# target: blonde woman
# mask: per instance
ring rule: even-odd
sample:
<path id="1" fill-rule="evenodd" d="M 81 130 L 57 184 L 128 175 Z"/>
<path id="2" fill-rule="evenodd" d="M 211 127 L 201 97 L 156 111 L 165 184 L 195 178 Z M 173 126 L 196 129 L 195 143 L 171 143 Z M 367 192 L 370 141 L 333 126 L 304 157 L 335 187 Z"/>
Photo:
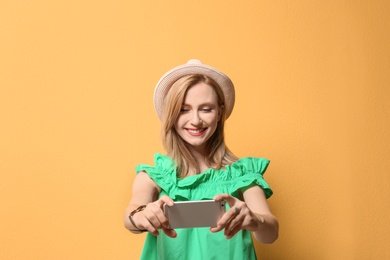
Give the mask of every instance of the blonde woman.
<path id="1" fill-rule="evenodd" d="M 157 83 L 154 95 L 154 103 L 157 114 L 162 123 L 162 142 L 166 151 L 166 155 L 158 153 L 154 155 L 155 165 L 138 165 L 136 169 L 137 175 L 134 181 L 131 200 L 125 212 L 124 226 L 134 233 L 148 232 L 141 259 L 256 259 L 251 233 L 257 241 L 264 243 L 273 243 L 278 237 L 278 222 L 272 213 L 266 201 L 273 193 L 263 177 L 270 160 L 263 158 L 244 157 L 239 159 L 225 146 L 224 135 L 224 122 L 232 113 L 235 97 L 234 86 L 230 79 L 222 72 L 197 60 L 191 60 L 186 64 L 176 67 L 166 73 Z M 163 211 L 164 205 L 170 206 L 179 201 L 193 201 L 195 200 L 207 200 L 224 201 L 230 206 L 214 227 L 170 229 L 168 220 Z"/>

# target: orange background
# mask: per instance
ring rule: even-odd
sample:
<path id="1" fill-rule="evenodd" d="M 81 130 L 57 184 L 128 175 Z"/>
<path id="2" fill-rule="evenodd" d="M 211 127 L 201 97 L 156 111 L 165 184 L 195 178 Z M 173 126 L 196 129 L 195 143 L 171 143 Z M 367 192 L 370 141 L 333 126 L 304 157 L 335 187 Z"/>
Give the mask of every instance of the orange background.
<path id="1" fill-rule="evenodd" d="M 155 83 L 167 70 L 194 57 L 226 72 L 235 83 L 237 99 L 235 110 L 227 122 L 227 144 L 239 156 L 269 157 L 271 164 L 265 176 L 276 194 L 268 201 L 280 222 L 280 239 L 272 245 L 255 245 L 260 259 L 390 259 L 390 176 L 390 139 L 389 135 L 390 117 L 390 1 L 139 1 L 22 0 L 0 2 L 0 259 L 138 259 L 145 235 L 134 235 L 123 229 L 122 214 L 130 198 L 134 167 L 139 163 L 152 163 L 153 153 L 163 151 L 159 137 L 159 122 L 153 109 L 152 98 Z"/>

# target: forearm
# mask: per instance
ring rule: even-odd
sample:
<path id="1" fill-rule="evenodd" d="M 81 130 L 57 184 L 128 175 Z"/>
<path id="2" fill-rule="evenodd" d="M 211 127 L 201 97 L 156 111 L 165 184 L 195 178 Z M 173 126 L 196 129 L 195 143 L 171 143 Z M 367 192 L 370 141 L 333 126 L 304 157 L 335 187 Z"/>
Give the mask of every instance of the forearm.
<path id="1" fill-rule="evenodd" d="M 160 191 L 159 187 L 151 180 L 145 172 L 140 172 L 136 177 L 133 184 L 133 188 L 132 197 L 128 205 L 125 210 L 124 217 L 124 224 L 125 228 L 126 228 L 134 233 L 139 233 L 135 231 L 139 228 L 144 229 L 142 225 L 138 226 L 137 220 L 139 216 L 139 212 L 135 213 L 132 218 L 136 226 L 130 221 L 130 214 L 135 210 L 142 205 L 146 205 L 156 200 L 158 195 Z"/>
<path id="2" fill-rule="evenodd" d="M 264 215 L 256 214 L 258 219 L 258 226 L 253 232 L 255 239 L 260 242 L 269 244 L 274 242 L 278 238 L 279 228 L 279 224 L 277 220 L 274 216 L 270 215 Z"/>

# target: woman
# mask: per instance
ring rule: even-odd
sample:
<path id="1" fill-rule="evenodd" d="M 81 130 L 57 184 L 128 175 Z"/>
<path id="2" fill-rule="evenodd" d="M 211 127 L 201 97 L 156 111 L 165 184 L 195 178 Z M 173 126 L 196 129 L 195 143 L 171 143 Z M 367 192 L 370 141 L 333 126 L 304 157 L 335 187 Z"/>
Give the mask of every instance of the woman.
<path id="1" fill-rule="evenodd" d="M 167 72 L 157 84 L 154 95 L 155 109 L 162 123 L 162 141 L 167 155 L 155 154 L 155 166 L 139 164 L 136 169 L 137 175 L 134 181 L 131 201 L 125 212 L 125 227 L 134 233 L 148 232 L 141 259 L 256 259 L 251 235 L 252 231 L 255 239 L 263 243 L 272 243 L 278 238 L 278 223 L 265 200 L 272 195 L 272 191 L 262 176 L 270 162 L 266 159 L 249 157 L 238 159 L 226 146 L 224 140 L 224 122 L 231 114 L 234 104 L 234 87 L 231 81 L 225 74 L 214 68 L 203 64 L 196 60 L 190 60 L 187 64 L 179 66 Z M 229 208 L 214 228 L 168 229 L 169 223 L 163 212 L 164 203 L 171 207 L 176 201 L 211 200 L 228 202 Z"/>

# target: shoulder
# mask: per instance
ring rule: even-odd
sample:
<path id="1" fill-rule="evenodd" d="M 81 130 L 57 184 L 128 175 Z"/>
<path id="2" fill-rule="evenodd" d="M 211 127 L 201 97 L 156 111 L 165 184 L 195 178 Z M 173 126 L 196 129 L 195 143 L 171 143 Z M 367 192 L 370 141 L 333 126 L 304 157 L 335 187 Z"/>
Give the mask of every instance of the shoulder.
<path id="1" fill-rule="evenodd" d="M 228 174 L 231 178 L 235 180 L 235 187 L 233 188 L 239 189 L 244 192 L 249 188 L 256 186 L 261 187 L 265 194 L 268 199 L 273 193 L 270 187 L 266 181 L 263 176 L 271 160 L 265 158 L 251 157 L 245 157 L 237 160 L 237 161 L 226 167 Z"/>
<path id="2" fill-rule="evenodd" d="M 157 152 L 154 156 L 154 165 L 140 164 L 136 166 L 136 171 L 137 175 L 141 175 L 140 180 L 144 179 L 148 180 L 152 182 L 160 188 L 163 189 L 171 189 L 175 185 L 176 181 L 176 170 L 175 163 L 167 156 Z"/>
<path id="3" fill-rule="evenodd" d="M 163 172 L 175 170 L 175 163 L 167 156 L 160 153 L 155 153 L 154 156 L 154 165 L 142 164 L 137 165 L 136 168 L 136 173 L 145 172 L 149 174 L 153 172 Z"/>
<path id="4" fill-rule="evenodd" d="M 254 173 L 258 173 L 263 174 L 266 170 L 267 169 L 270 162 L 270 160 L 265 158 L 253 157 L 244 157 L 239 159 L 230 165 L 229 164 L 226 168 L 234 172 L 249 173 L 247 172 Z"/>

